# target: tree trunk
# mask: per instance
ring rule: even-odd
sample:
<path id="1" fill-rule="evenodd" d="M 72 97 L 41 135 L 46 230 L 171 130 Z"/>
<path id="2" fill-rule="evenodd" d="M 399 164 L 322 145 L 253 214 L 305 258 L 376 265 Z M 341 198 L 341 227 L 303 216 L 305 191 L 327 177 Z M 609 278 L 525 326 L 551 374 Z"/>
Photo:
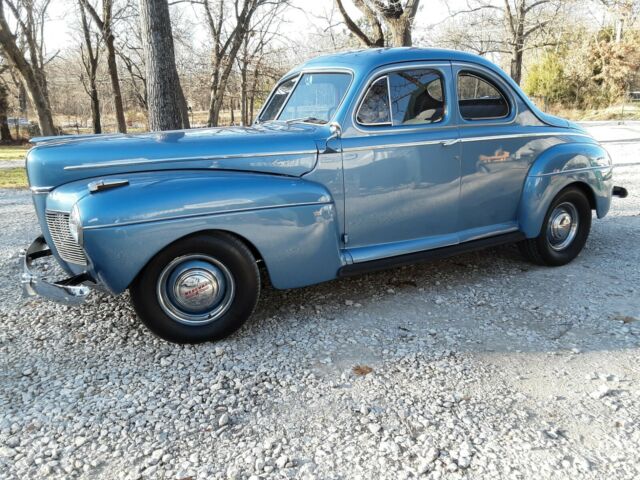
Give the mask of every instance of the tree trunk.
<path id="1" fill-rule="evenodd" d="M 6 60 L 15 67 L 23 79 L 27 89 L 27 92 L 37 112 L 41 134 L 47 136 L 56 134 L 48 98 L 43 86 L 38 81 L 38 77 L 32 65 L 28 62 L 23 53 L 16 44 L 16 37 L 11 33 L 3 12 L 0 18 L 0 48 Z"/>
<path id="2" fill-rule="evenodd" d="M 394 20 L 389 20 L 388 23 L 392 38 L 391 41 L 393 47 L 401 47 L 412 46 L 412 39 L 411 24 L 406 17 L 403 16 Z"/>
<path id="3" fill-rule="evenodd" d="M 10 143 L 13 141 L 9 127 L 7 121 L 8 99 L 8 89 L 4 84 L 0 84 L 0 140 L 4 143 Z"/>
<path id="4" fill-rule="evenodd" d="M 189 128 L 188 114 L 175 63 L 174 45 L 170 20 L 168 0 L 139 0 L 142 35 L 145 57 L 147 84 L 149 128 L 153 131 Z"/>
<path id="5" fill-rule="evenodd" d="M 241 113 L 241 123 L 245 126 L 249 124 L 248 116 L 247 81 L 247 63 L 246 59 L 242 59 L 241 76 L 241 97 L 240 101 Z"/>
<path id="6" fill-rule="evenodd" d="M 109 31 L 106 35 L 105 42 L 107 49 L 107 65 L 112 88 L 117 125 L 118 132 L 122 133 L 126 133 L 127 130 L 119 79 L 116 58 L 116 53 L 113 35 Z"/>
<path id="7" fill-rule="evenodd" d="M 513 79 L 519 86 L 522 78 L 523 52 L 522 48 L 518 45 L 516 45 L 513 50 L 511 63 L 510 74 Z"/>
<path id="8" fill-rule="evenodd" d="M 0 113 L 0 140 L 4 143 L 12 143 L 13 139 L 7 122 L 7 117 L 6 113 Z"/>
<path id="9" fill-rule="evenodd" d="M 90 96 L 91 102 L 92 121 L 94 134 L 102 133 L 101 123 L 100 108 L 99 97 L 96 85 L 94 80 L 91 84 Z"/>

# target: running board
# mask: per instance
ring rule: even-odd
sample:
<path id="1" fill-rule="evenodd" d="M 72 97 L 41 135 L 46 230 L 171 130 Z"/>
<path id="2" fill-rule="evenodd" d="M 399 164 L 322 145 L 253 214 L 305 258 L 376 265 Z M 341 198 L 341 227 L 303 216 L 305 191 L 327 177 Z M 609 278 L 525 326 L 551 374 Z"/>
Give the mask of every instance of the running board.
<path id="1" fill-rule="evenodd" d="M 526 238 L 523 232 L 513 232 L 461 243 L 450 246 L 433 249 L 402 255 L 364 262 L 346 265 L 340 268 L 338 272 L 338 277 L 347 277 L 375 271 L 427 261 L 442 259 L 461 254 L 506 244 L 513 243 L 524 240 Z"/>

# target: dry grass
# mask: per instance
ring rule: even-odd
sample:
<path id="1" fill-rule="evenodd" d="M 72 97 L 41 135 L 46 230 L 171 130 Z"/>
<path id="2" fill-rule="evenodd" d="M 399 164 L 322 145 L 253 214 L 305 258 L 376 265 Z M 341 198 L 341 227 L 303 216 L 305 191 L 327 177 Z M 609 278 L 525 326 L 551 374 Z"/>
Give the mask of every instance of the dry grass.
<path id="1" fill-rule="evenodd" d="M 17 160 L 23 160 L 30 146 L 31 145 L 26 145 L 14 146 L 10 146 L 0 145 L 0 161 Z"/>
<path id="2" fill-rule="evenodd" d="M 628 103 L 624 105 L 621 104 L 599 109 L 575 109 L 558 106 L 549 105 L 543 109 L 545 112 L 574 121 L 595 121 L 618 120 L 640 120 L 640 103 Z"/>
<path id="3" fill-rule="evenodd" d="M 0 169 L 0 188 L 26 188 L 28 185 L 25 168 L 21 167 L 12 168 Z"/>

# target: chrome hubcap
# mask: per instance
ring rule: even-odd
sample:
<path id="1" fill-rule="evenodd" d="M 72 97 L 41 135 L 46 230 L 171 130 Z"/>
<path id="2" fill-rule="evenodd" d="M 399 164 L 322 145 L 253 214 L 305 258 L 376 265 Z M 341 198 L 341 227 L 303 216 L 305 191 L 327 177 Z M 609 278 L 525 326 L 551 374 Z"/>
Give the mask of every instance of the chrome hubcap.
<path id="1" fill-rule="evenodd" d="M 552 249 L 560 251 L 566 248 L 572 243 L 576 236 L 578 228 L 579 216 L 576 208 L 572 203 L 566 202 L 557 206 L 553 211 L 549 218 L 547 229 L 547 239 Z"/>
<path id="2" fill-rule="evenodd" d="M 165 313 L 178 322 L 190 325 L 203 325 L 216 321 L 229 309 L 235 294 L 235 283 L 229 270 L 215 258 L 205 255 L 196 254 L 177 257 L 164 268 L 159 277 L 157 287 L 157 293 L 160 305 Z"/>

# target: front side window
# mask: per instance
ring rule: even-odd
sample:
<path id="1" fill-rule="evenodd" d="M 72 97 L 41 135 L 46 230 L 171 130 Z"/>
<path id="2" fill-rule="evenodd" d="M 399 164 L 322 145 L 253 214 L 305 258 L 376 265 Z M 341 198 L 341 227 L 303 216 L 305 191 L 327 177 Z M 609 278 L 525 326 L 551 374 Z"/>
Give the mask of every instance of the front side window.
<path id="1" fill-rule="evenodd" d="M 506 118 L 509 114 L 509 104 L 505 97 L 501 92 L 498 87 L 487 80 L 468 72 L 461 72 L 458 76 L 458 100 L 460 113 L 463 119 L 468 120 L 480 120 Z"/>
<path id="2" fill-rule="evenodd" d="M 444 118 L 445 106 L 444 89 L 441 75 L 437 71 L 430 69 L 417 69 L 404 71 L 393 72 L 381 77 L 372 83 L 364 97 L 356 117 L 357 122 L 365 126 L 430 124 L 439 122 Z"/>
<path id="3" fill-rule="evenodd" d="M 296 120 L 317 123 L 326 123 L 331 120 L 345 95 L 351 81 L 350 73 L 304 73 L 295 84 L 295 80 L 288 80 L 279 85 L 260 116 L 260 121 L 275 120 L 292 121 Z"/>
<path id="4" fill-rule="evenodd" d="M 442 77 L 437 71 L 430 69 L 418 69 L 391 73 L 389 77 L 392 107 L 393 125 L 427 124 L 440 122 L 444 116 L 444 98 Z"/>

